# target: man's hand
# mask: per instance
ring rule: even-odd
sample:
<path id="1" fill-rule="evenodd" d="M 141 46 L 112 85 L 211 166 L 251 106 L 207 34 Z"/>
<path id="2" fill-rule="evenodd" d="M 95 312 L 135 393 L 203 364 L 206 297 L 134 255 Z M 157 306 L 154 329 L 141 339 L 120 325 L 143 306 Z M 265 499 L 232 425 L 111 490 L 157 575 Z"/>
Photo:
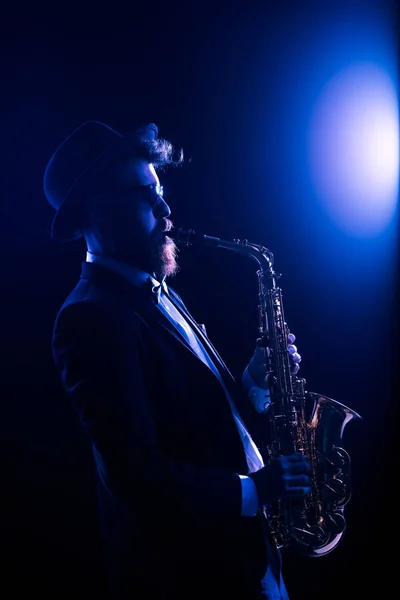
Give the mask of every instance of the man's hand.
<path id="1" fill-rule="evenodd" d="M 268 389 L 269 385 L 268 380 L 269 375 L 267 371 L 266 357 L 269 349 L 265 347 L 263 339 L 258 339 L 254 353 L 248 365 L 248 372 L 258 387 L 265 389 Z M 288 344 L 287 347 L 289 355 L 291 374 L 293 375 L 297 374 L 300 368 L 301 357 L 299 353 L 296 345 L 294 345 L 296 338 L 294 334 L 289 333 L 287 337 Z"/>
<path id="2" fill-rule="evenodd" d="M 270 504 L 278 500 L 289 499 L 301 499 L 311 492 L 310 466 L 305 456 L 300 453 L 296 453 L 288 456 L 283 456 L 273 459 L 269 464 L 257 471 L 248 475 L 253 479 L 256 486 L 260 506 Z"/>
<path id="3" fill-rule="evenodd" d="M 291 372 L 293 375 L 297 374 L 300 368 L 301 357 L 297 350 L 297 346 L 294 343 L 296 339 L 295 335 L 289 332 L 288 337 L 288 349 L 290 360 L 291 368 Z"/>

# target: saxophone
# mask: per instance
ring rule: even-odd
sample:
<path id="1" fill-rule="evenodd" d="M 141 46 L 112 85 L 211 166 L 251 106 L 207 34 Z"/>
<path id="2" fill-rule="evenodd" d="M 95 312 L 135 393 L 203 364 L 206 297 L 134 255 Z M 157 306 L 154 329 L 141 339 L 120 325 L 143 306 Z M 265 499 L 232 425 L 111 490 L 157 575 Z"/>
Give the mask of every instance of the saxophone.
<path id="1" fill-rule="evenodd" d="M 226 249 L 246 256 L 258 262 L 258 337 L 264 340 L 265 361 L 270 384 L 270 400 L 261 416 L 265 421 L 266 439 L 260 450 L 266 463 L 275 457 L 300 452 L 306 456 L 311 468 L 311 493 L 303 500 L 281 500 L 263 509 L 262 514 L 278 547 L 283 548 L 289 547 L 303 554 L 314 557 L 326 555 L 337 547 L 346 529 L 345 508 L 351 497 L 351 462 L 349 454 L 342 446 L 343 432 L 348 422 L 362 418 L 354 410 L 324 395 L 305 391 L 306 380 L 291 373 L 287 336 L 289 331 L 284 315 L 282 291 L 276 281 L 282 276 L 274 271 L 274 256 L 267 248 L 242 240 L 225 241 L 218 238 L 197 233 L 193 230 L 176 229 L 167 233 L 176 240 L 178 246 L 189 246 L 195 243 Z"/>

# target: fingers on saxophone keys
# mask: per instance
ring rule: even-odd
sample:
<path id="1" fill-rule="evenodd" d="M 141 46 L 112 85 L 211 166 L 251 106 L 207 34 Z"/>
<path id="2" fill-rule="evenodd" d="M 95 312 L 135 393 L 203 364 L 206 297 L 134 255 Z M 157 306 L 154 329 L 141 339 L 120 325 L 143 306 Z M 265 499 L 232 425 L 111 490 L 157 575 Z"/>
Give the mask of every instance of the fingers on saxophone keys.
<path id="1" fill-rule="evenodd" d="M 298 349 L 296 345 L 290 344 L 287 347 L 288 351 L 291 356 L 292 360 L 295 362 L 299 362 L 301 361 L 301 357 L 299 353 L 298 354 Z"/>
<path id="2" fill-rule="evenodd" d="M 307 475 L 297 475 L 286 479 L 291 487 L 310 487 L 311 485 L 311 480 L 309 476 Z"/>
<path id="3" fill-rule="evenodd" d="M 301 356 L 297 351 L 297 347 L 294 345 L 290 344 L 289 346 L 288 344 L 288 351 L 290 356 L 291 366 L 291 372 L 292 374 L 296 374 L 299 370 L 299 363 L 302 361 Z"/>
<path id="4" fill-rule="evenodd" d="M 304 474 L 299 475 L 285 475 L 283 477 L 286 495 L 294 497 L 303 497 L 311 492 L 311 481 L 310 477 Z"/>
<path id="5" fill-rule="evenodd" d="M 301 453 L 298 458 L 292 458 L 292 460 L 288 460 L 284 469 L 293 475 L 293 474 L 297 474 L 302 473 L 307 474 L 311 472 L 311 468 L 309 463 L 305 457 Z"/>
<path id="6" fill-rule="evenodd" d="M 285 457 L 284 456 L 283 469 L 291 474 L 308 474 L 312 471 L 309 463 L 304 455 L 300 453 L 295 453 L 295 454 Z"/>

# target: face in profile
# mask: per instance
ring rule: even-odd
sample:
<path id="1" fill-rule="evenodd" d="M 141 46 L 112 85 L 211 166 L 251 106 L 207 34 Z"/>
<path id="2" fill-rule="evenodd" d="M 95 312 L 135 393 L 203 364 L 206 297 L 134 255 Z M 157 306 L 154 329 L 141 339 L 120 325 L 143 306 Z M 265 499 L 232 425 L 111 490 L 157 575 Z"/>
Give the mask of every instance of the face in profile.
<path id="1" fill-rule="evenodd" d="M 131 159 L 113 168 L 111 172 L 107 174 L 107 182 L 102 188 L 101 195 L 102 201 L 97 214 L 101 214 L 101 223 L 102 235 L 107 238 L 109 247 L 114 256 L 148 272 L 153 272 L 160 276 L 173 276 L 178 270 L 176 245 L 166 234 L 172 227 L 172 223 L 169 218 L 171 212 L 163 197 L 163 191 L 157 174 L 153 165 L 142 159 Z"/>

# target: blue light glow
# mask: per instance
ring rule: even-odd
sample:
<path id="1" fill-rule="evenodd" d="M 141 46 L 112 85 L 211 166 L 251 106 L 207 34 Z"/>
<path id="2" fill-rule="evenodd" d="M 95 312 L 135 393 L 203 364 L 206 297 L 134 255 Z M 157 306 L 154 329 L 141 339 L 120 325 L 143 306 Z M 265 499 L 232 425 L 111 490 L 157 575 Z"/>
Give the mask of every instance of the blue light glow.
<path id="1" fill-rule="evenodd" d="M 334 76 L 324 88 L 315 105 L 309 131 L 310 168 L 312 180 L 317 196 L 333 221 L 346 233 L 355 237 L 373 237 L 383 232 L 390 223 L 395 213 L 399 187 L 399 126 L 397 93 L 392 78 L 379 65 L 368 62 L 354 63 Z"/>

